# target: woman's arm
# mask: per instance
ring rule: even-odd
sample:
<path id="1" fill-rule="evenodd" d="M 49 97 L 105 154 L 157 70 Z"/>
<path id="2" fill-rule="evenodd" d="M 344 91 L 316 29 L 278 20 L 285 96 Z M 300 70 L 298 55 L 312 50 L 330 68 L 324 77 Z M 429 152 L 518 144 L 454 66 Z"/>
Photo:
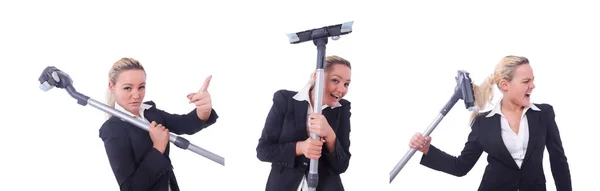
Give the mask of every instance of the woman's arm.
<path id="1" fill-rule="evenodd" d="M 152 147 L 146 154 L 137 167 L 135 164 L 135 159 L 132 152 L 132 146 L 129 137 L 128 131 L 117 123 L 116 121 L 109 120 L 103 124 L 100 130 L 100 137 L 103 141 L 110 165 L 121 190 L 123 191 L 140 190 L 148 190 L 160 179 L 162 175 L 167 174 L 172 168 L 170 161 L 159 151 Z"/>
<path id="2" fill-rule="evenodd" d="M 196 133 L 203 129 L 208 127 L 215 123 L 218 118 L 219 117 L 214 109 L 211 110 L 210 115 L 207 120 L 201 120 L 198 115 L 196 109 L 193 110 L 186 114 L 180 115 L 182 114 L 172 114 L 162 110 L 158 109 L 157 110 L 159 114 L 164 120 L 164 126 L 168 128 L 170 132 L 172 132 L 178 135 L 186 134 L 191 135 Z M 152 102 L 151 104 L 155 107 L 157 106 Z"/>
<path id="3" fill-rule="evenodd" d="M 275 91 L 273 98 L 273 104 L 268 115 L 260 138 L 257 147 L 256 146 L 257 158 L 261 161 L 266 162 L 270 162 L 274 164 L 279 164 L 288 167 L 293 168 L 295 163 L 295 157 L 297 156 L 296 147 L 297 142 L 280 143 L 279 139 L 283 125 L 284 118 L 287 110 L 287 100 L 284 94 L 284 90 Z"/>
<path id="4" fill-rule="evenodd" d="M 322 156 L 328 161 L 334 172 L 338 174 L 344 173 L 347 169 L 349 165 L 349 161 L 351 157 L 351 154 L 349 150 L 350 144 L 349 135 L 351 131 L 350 119 L 351 115 L 351 106 L 350 101 L 342 104 L 341 112 L 342 112 L 340 116 L 341 122 L 337 132 L 335 134 L 333 141 L 327 140 L 326 144 L 327 150 L 323 151 Z"/>
<path id="5" fill-rule="evenodd" d="M 466 175 L 474 166 L 480 157 L 483 151 L 480 147 L 477 141 L 479 133 L 478 132 L 480 125 L 480 118 L 482 117 L 481 115 L 476 118 L 471 127 L 471 131 L 468 137 L 468 139 L 461 153 L 458 157 L 453 156 L 444 152 L 432 145 L 430 147 L 427 153 L 422 156 L 420 163 L 432 169 L 440 171 L 460 177 Z"/>
<path id="6" fill-rule="evenodd" d="M 547 114 L 548 125 L 547 128 L 546 146 L 549 154 L 550 161 L 552 174 L 555 181 L 555 185 L 558 191 L 571 191 L 572 189 L 571 178 L 570 171 L 566 156 L 563 148 L 558 127 L 555 120 L 555 113 L 552 106 L 548 105 L 549 106 Z"/>

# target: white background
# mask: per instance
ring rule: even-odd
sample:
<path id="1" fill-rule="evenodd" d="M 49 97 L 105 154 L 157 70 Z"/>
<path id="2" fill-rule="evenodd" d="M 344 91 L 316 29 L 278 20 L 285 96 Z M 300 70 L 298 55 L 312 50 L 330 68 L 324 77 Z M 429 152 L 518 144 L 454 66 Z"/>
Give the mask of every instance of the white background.
<path id="1" fill-rule="evenodd" d="M 477 84 L 493 71 L 494 66 L 503 56 L 514 54 L 528 57 L 534 69 L 537 87 L 532 96 L 533 102 L 553 104 L 570 167 L 574 190 L 591 190 L 596 186 L 597 154 L 595 147 L 598 128 L 594 113 L 598 107 L 596 68 L 600 63 L 599 52 L 598 6 L 572 1 L 565 3 L 544 2 L 536 3 L 502 1 L 498 3 L 429 1 L 417 3 L 361 1 L 363 3 L 303 1 L 246 1 L 209 3 L 140 1 L 136 2 L 26 1 L 0 2 L 0 62 L 2 66 L 2 138 L 0 187 L 13 190 L 119 190 L 97 132 L 105 118 L 102 112 L 89 106 L 82 107 L 63 90 L 40 91 L 37 79 L 45 66 L 55 66 L 71 75 L 77 90 L 99 101 L 104 101 L 108 70 L 120 57 L 132 57 L 142 62 L 148 73 L 146 99 L 155 101 L 158 107 L 173 113 L 186 113 L 192 109 L 185 96 L 199 89 L 206 75 L 214 75 L 210 88 L 214 107 L 220 116 L 216 124 L 188 138 L 193 143 L 227 158 L 225 167 L 191 153 L 171 146 L 176 175 L 182 190 L 264 190 L 270 166 L 256 159 L 255 148 L 271 104 L 272 94 L 279 89 L 300 90 L 315 67 L 316 49 L 311 42 L 295 45 L 288 44 L 285 34 L 355 20 L 353 33 L 329 43 L 326 54 L 342 56 L 353 63 L 352 82 L 347 98 L 352 102 L 351 164 L 342 178 L 347 190 L 477 190 L 487 161 L 485 153 L 467 176 L 460 178 L 434 171 L 418 164 L 421 154 L 417 153 L 390 185 L 389 172 L 407 151 L 408 140 L 416 132 L 424 130 L 451 95 L 457 70 L 467 69 Z M 432 143 L 448 153 L 459 154 L 469 133 L 468 113 L 460 101 L 434 131 Z M 547 155 L 544 164 L 548 190 L 555 190 Z"/>

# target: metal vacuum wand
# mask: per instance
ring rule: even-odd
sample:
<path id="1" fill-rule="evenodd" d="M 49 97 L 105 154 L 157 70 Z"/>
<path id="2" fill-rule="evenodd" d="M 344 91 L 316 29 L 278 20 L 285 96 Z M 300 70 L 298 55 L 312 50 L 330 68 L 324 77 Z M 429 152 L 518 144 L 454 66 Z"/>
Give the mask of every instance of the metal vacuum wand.
<path id="1" fill-rule="evenodd" d="M 46 67 L 39 78 L 40 84 L 40 89 L 47 91 L 55 87 L 65 89 L 71 96 L 77 100 L 77 103 L 83 106 L 89 105 L 117 117 L 134 125 L 144 130 L 149 131 L 150 124 L 146 121 L 138 118 L 132 117 L 120 111 L 119 111 L 76 91 L 72 84 L 72 80 L 69 75 L 53 66 Z M 224 166 L 224 158 L 191 143 L 186 139 L 170 132 L 169 141 L 176 145 L 178 147 L 185 150 L 189 150 Z"/>
<path id="2" fill-rule="evenodd" d="M 288 39 L 291 44 L 296 44 L 312 40 L 317 48 L 317 60 L 315 82 L 314 91 L 315 89 L 315 99 L 313 109 L 314 113 L 322 114 L 322 106 L 324 83 L 324 66 L 326 54 L 326 46 L 328 42 L 328 38 L 330 37 L 334 40 L 338 40 L 339 36 L 351 33 L 353 21 L 341 24 L 328 26 L 316 29 L 313 29 L 295 33 L 288 34 Z M 319 178 L 318 177 L 318 160 L 311 159 L 310 162 L 309 172 L 307 179 L 308 187 L 310 191 L 314 191 L 318 185 Z M 320 140 L 320 137 L 314 133 L 310 133 L 310 137 L 316 140 Z"/>
<path id="3" fill-rule="evenodd" d="M 470 111 L 477 111 L 477 108 L 474 104 L 475 101 L 472 83 L 468 72 L 461 69 L 455 79 L 457 83 L 453 94 L 451 98 L 442 109 L 429 126 L 423 133 L 423 137 L 429 136 L 445 116 L 461 98 L 464 102 L 466 108 Z M 411 148 L 397 164 L 390 173 L 390 184 L 400 171 L 406 164 L 415 153 L 418 150 L 415 148 Z"/>

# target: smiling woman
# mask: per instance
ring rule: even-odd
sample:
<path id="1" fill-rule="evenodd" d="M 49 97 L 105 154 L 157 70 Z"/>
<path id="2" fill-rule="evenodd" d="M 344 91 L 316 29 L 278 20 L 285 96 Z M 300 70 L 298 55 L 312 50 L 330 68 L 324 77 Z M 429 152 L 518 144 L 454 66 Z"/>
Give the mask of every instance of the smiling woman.
<path id="1" fill-rule="evenodd" d="M 269 113 L 256 149 L 258 159 L 264 162 L 271 162 L 272 166 L 266 186 L 266 191 L 293 190 L 306 191 L 308 188 L 306 179 L 309 168 L 310 159 L 319 160 L 319 180 L 316 190 L 339 191 L 344 190 L 340 176 L 348 167 L 351 155 L 349 150 L 350 142 L 349 138 L 350 128 L 350 102 L 342 98 L 347 94 L 350 83 L 351 73 L 351 66 L 349 61 L 337 56 L 328 56 L 325 61 L 324 85 L 322 114 L 313 113 L 313 105 L 315 78 L 315 72 L 303 89 L 297 92 L 286 90 L 278 90 L 273 97 L 273 104 Z M 321 142 L 308 137 L 310 133 L 314 133 L 321 137 Z"/>
<path id="2" fill-rule="evenodd" d="M 484 108 L 491 99 L 494 85 L 501 90 L 503 96 L 491 111 L 480 113 L 475 111 L 472 116 L 471 132 L 461 154 L 457 157 L 452 156 L 430 144 L 431 137 L 424 137 L 419 133 L 415 134 L 409 144 L 410 148 L 416 148 L 423 153 L 421 164 L 429 168 L 457 176 L 464 176 L 472 169 L 484 150 L 488 155 L 488 164 L 478 190 L 546 190 L 546 180 L 542 166 L 544 151 L 546 147 L 549 154 L 552 173 L 557 190 L 572 191 L 570 170 L 562 144 L 558 127 L 555 120 L 555 114 L 552 106 L 548 104 L 535 104 L 530 101 L 531 92 L 535 88 L 533 71 L 527 58 L 520 56 L 505 56 L 496 67 L 494 71 L 481 86 L 474 85 L 475 100 L 479 108 Z"/>
<path id="3" fill-rule="evenodd" d="M 100 129 L 100 137 L 103 141 L 108 158 L 113 172 L 121 190 L 155 190 L 165 191 L 170 190 L 175 191 L 179 190 L 169 155 L 169 131 L 179 135 L 186 134 L 191 135 L 215 123 L 218 117 L 212 107 L 210 95 L 207 90 L 211 77 L 208 77 L 198 92 L 186 95 L 190 102 L 196 105 L 195 109 L 185 115 L 171 114 L 157 108 L 153 101 L 143 102 L 145 94 L 146 82 L 146 74 L 142 65 L 136 60 L 129 58 L 123 58 L 115 63 L 109 72 L 108 95 L 108 106 L 142 120 L 151 121 L 149 132 L 145 131 L 115 117 L 109 116 Z"/>

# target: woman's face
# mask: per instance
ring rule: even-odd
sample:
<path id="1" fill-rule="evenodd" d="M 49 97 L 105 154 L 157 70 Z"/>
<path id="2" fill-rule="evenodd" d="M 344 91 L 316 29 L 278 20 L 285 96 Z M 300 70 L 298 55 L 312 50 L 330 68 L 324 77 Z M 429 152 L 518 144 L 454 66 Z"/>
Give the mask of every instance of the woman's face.
<path id="1" fill-rule="evenodd" d="M 330 106 L 334 106 L 337 103 L 347 94 L 348 90 L 351 80 L 350 81 L 351 75 L 351 69 L 343 64 L 335 64 L 325 73 L 324 80 L 325 78 L 324 84 L 325 86 L 323 94 L 323 104 L 326 104 Z"/>
<path id="2" fill-rule="evenodd" d="M 117 104 L 118 104 L 125 109 L 130 112 L 137 115 L 139 111 L 140 106 L 143 101 L 145 94 L 146 76 L 144 71 L 140 70 L 124 70 L 126 71 L 121 71 L 116 80 L 116 84 L 108 83 L 111 91 L 115 97 Z"/>
<path id="3" fill-rule="evenodd" d="M 532 91 L 535 87 L 534 82 L 534 77 L 532 69 L 529 64 L 523 64 L 516 67 L 513 78 L 510 82 L 503 80 L 500 85 L 504 92 L 504 96 L 511 102 L 520 106 L 526 107 L 530 105 L 530 96 Z"/>

